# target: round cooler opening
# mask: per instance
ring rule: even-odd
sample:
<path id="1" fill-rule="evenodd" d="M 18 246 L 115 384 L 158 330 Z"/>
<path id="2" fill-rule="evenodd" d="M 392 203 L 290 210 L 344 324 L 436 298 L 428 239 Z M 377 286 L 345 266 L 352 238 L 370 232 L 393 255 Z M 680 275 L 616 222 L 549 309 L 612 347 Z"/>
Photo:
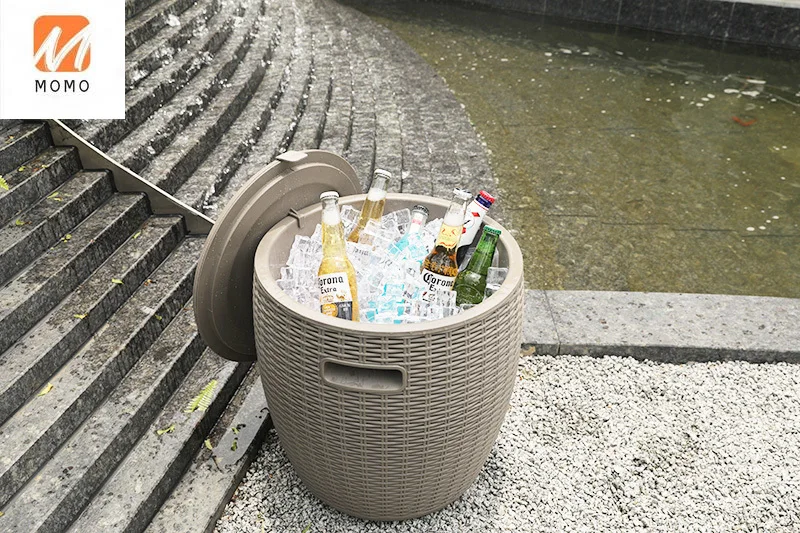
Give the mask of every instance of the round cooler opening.
<path id="1" fill-rule="evenodd" d="M 503 231 L 498 244 L 499 266 L 508 267 L 508 275 L 498 291 L 475 307 L 452 317 L 418 324 L 378 324 L 353 322 L 325 316 L 294 301 L 277 286 L 281 266 L 285 266 L 295 235 L 311 236 L 321 217 L 321 207 L 318 203 L 278 222 L 262 239 L 255 254 L 253 284 L 253 311 L 257 362 L 272 419 L 282 445 L 301 481 L 322 501 L 350 515 L 372 520 L 402 520 L 435 512 L 460 497 L 477 478 L 500 431 L 516 378 L 523 318 L 523 270 L 521 250 L 509 232 L 487 217 L 486 223 Z M 443 217 L 449 201 L 407 194 L 388 194 L 385 213 L 419 204 L 429 207 L 431 219 Z M 340 197 L 340 205 L 360 206 L 366 195 Z"/>
<path id="2" fill-rule="evenodd" d="M 480 314 L 500 304 L 515 287 L 522 284 L 523 271 L 521 250 L 509 231 L 489 216 L 484 219 L 485 224 L 501 230 L 501 235 L 498 241 L 496 255 L 498 267 L 508 268 L 508 275 L 498 291 L 478 305 L 453 317 L 415 324 L 380 324 L 352 322 L 334 318 L 313 311 L 296 302 L 282 291 L 276 282 L 280 277 L 280 269 L 286 265 L 295 236 L 311 236 L 321 220 L 321 206 L 317 204 L 298 212 L 296 217 L 290 216 L 275 225 L 261 241 L 255 256 L 255 276 L 266 290 L 292 312 L 314 319 L 348 329 L 362 329 L 367 328 L 371 331 L 401 331 L 428 330 L 432 327 L 445 326 Z M 429 210 L 428 220 L 444 217 L 450 201 L 419 195 L 389 193 L 386 199 L 385 214 L 405 208 L 410 208 L 417 204 L 425 205 Z M 345 196 L 339 199 L 339 206 L 350 205 L 359 209 L 366 198 L 366 194 Z M 302 220 L 303 228 L 298 227 L 298 219 Z"/>

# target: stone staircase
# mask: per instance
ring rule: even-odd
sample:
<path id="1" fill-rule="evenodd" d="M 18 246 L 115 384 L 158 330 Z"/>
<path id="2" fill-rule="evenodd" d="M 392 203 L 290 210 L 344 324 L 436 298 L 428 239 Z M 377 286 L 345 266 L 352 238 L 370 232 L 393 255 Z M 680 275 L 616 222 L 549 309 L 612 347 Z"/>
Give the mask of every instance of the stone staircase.
<path id="1" fill-rule="evenodd" d="M 75 148 L 54 146 L 48 126 L 39 122 L 0 121 L 0 172 L 9 187 L 0 194 L 0 531 L 209 532 L 259 447 L 270 423 L 260 382 L 249 366 L 229 363 L 207 350 L 198 336 L 191 307 L 193 272 L 205 237 L 188 233 L 181 216 L 154 215 L 144 194 L 118 193 L 109 171 L 83 168 Z M 126 0 L 126 119 L 64 122 L 98 149 L 191 206 L 214 217 L 253 174 L 288 149 L 324 148 L 347 157 L 367 187 L 374 167 L 387 168 L 396 175 L 391 190 L 447 197 L 454 186 L 495 188 L 484 150 L 460 106 L 438 76 L 407 45 L 360 13 L 330 0 Z M 215 380 L 205 409 L 186 412 L 188 403 Z"/>
<path id="2" fill-rule="evenodd" d="M 393 191 L 448 196 L 455 185 L 468 188 L 495 187 L 485 152 L 461 107 L 434 71 L 400 40 L 357 11 L 331 0 L 145 0 L 128 0 L 126 120 L 69 122 L 75 132 L 116 160 L 189 205 L 214 217 L 246 180 L 286 149 L 322 148 L 342 155 L 352 164 L 366 186 L 375 167 L 386 168 L 394 173 Z"/>
<path id="3" fill-rule="evenodd" d="M 145 195 L 117 193 L 107 170 L 83 170 L 75 149 L 53 146 L 48 128 L 43 123 L 0 123 L 0 172 L 8 189 L 0 188 L 0 472 L 0 531 L 143 531 L 165 504 L 183 506 L 185 517 L 196 513 L 198 522 L 182 531 L 203 531 L 215 518 L 208 497 L 221 502 L 234 488 L 266 426 L 263 393 L 249 366 L 225 361 L 206 349 L 197 333 L 190 301 L 194 271 L 205 237 L 187 235 L 181 216 L 153 216 Z M 188 467 L 187 482 L 204 478 L 204 486 L 174 502 L 169 499 Z M 187 412 L 187 405 L 214 379 L 206 407 Z M 214 465 L 217 477 L 207 481 L 203 466 Z M 233 452 L 231 428 L 250 428 L 238 434 Z"/>

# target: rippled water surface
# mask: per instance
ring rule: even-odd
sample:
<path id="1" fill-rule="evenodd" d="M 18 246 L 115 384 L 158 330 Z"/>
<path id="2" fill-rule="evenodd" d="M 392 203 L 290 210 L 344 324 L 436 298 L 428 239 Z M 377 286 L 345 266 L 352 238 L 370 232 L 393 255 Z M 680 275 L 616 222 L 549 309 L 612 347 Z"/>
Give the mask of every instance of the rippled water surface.
<path id="1" fill-rule="evenodd" d="M 434 67 L 462 102 L 487 146 L 509 224 L 523 248 L 527 283 L 530 288 L 722 293 L 800 297 L 800 59 L 787 53 L 705 43 L 686 44 L 674 38 L 560 21 L 430 3 L 355 4 L 354 5 L 394 31 Z"/>

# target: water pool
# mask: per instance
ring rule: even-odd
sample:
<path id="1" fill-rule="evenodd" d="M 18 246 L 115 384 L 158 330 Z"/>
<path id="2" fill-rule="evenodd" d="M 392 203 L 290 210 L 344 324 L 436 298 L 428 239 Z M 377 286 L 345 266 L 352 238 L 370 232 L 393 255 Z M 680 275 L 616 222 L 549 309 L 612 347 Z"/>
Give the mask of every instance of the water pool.
<path id="1" fill-rule="evenodd" d="M 437 70 L 464 106 L 489 151 L 507 221 L 524 250 L 528 288 L 718 293 L 800 297 L 800 64 L 797 53 L 699 41 L 689 43 L 667 36 L 459 6 L 427 3 L 396 2 L 390 3 L 351 4 L 398 34 Z"/>

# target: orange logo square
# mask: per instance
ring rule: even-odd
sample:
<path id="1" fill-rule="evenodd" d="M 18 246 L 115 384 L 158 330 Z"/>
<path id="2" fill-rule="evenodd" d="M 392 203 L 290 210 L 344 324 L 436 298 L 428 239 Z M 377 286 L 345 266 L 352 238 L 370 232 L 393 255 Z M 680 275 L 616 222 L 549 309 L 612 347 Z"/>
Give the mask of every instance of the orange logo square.
<path id="1" fill-rule="evenodd" d="M 34 61 L 37 69 L 43 72 L 83 72 L 89 67 L 91 60 L 91 51 L 90 46 L 91 28 L 89 20 L 85 17 L 74 15 L 46 15 L 38 18 L 34 24 Z"/>

